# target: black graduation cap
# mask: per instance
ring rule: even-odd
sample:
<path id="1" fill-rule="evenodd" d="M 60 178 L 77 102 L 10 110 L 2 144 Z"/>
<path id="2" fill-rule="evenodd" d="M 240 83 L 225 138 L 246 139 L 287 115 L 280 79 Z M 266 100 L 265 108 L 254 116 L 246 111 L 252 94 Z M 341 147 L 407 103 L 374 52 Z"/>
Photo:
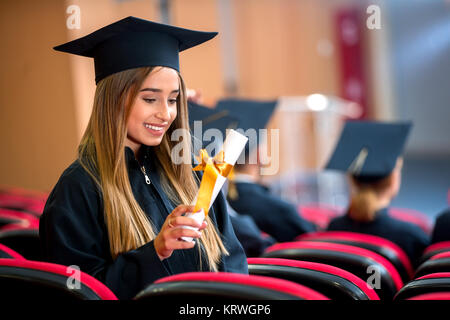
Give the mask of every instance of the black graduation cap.
<path id="1" fill-rule="evenodd" d="M 238 99 L 223 99 L 218 101 L 216 109 L 221 111 L 226 110 L 230 116 L 236 117 L 239 121 L 239 128 L 246 130 L 252 128 L 256 129 L 256 130 L 265 128 L 271 117 L 274 111 L 278 101 L 277 100 L 265 101 Z"/>
<path id="2" fill-rule="evenodd" d="M 236 129 L 239 123 L 238 119 L 230 116 L 228 111 L 223 110 L 219 110 L 211 108 L 195 103 L 188 101 L 188 110 L 190 125 L 192 130 L 194 125 L 194 121 L 201 121 L 202 127 L 202 131 L 214 128 L 220 130 L 225 139 L 227 129 Z"/>
<path id="3" fill-rule="evenodd" d="M 218 32 L 204 32 L 191 30 L 158 23 L 130 16 L 111 24 L 83 37 L 55 47 L 55 50 L 93 58 L 95 66 L 96 82 L 114 73 L 138 67 L 155 66 L 169 67 L 179 71 L 179 52 L 198 45 L 215 37 Z"/>
<path id="4" fill-rule="evenodd" d="M 223 99 L 218 102 L 216 108 L 219 112 L 228 112 L 229 115 L 238 119 L 239 123 L 237 130 L 241 129 L 245 132 L 249 129 L 255 129 L 257 133 L 260 129 L 264 129 L 267 125 L 277 105 L 278 101 L 276 100 L 264 101 L 241 99 L 236 99 Z M 251 138 L 245 148 L 245 154 L 249 155 L 259 143 L 259 133 L 257 136 L 257 143 L 252 143 Z"/>
<path id="5" fill-rule="evenodd" d="M 222 139 L 224 140 L 226 136 L 226 129 L 236 129 L 238 125 L 239 121 L 234 117 L 229 116 L 228 111 L 220 111 L 216 109 L 211 108 L 189 101 L 188 102 L 188 112 L 189 116 L 190 128 L 194 136 L 197 141 L 201 141 L 202 146 L 203 144 L 203 135 L 207 129 L 218 129 L 222 134 Z M 201 121 L 201 132 L 197 132 L 195 129 L 195 121 Z M 223 141 L 214 141 L 214 142 L 219 150 L 222 145 Z"/>
<path id="6" fill-rule="evenodd" d="M 380 179 L 389 175 L 395 167 L 398 157 L 402 154 L 412 123 L 410 122 L 400 122 L 392 123 L 368 121 L 350 121 L 346 122 L 338 142 L 332 155 L 325 169 L 332 169 L 346 172 L 363 181 L 374 181 Z"/>

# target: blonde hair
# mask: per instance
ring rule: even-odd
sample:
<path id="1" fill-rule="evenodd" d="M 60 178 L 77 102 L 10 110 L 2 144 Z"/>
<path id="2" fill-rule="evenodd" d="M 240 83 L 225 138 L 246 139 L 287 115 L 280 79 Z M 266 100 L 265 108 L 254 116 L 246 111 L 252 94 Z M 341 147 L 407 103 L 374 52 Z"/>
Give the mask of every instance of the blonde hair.
<path id="1" fill-rule="evenodd" d="M 354 189 L 354 193 L 351 198 L 349 212 L 352 218 L 358 221 L 365 222 L 373 220 L 376 212 L 380 209 L 380 196 L 393 186 L 397 174 L 401 169 L 403 163 L 401 158 L 399 158 L 393 171 L 386 177 L 370 182 L 359 179 L 355 176 L 351 176 L 351 183 Z"/>
<path id="2" fill-rule="evenodd" d="M 119 72 L 103 79 L 97 85 L 91 117 L 78 149 L 78 161 L 94 180 L 100 189 L 103 197 L 104 217 L 107 228 L 111 254 L 114 260 L 120 254 L 137 248 L 156 238 L 156 230 L 134 197 L 129 180 L 124 149 L 127 133 L 127 123 L 133 103 L 143 82 L 156 67 L 144 67 Z M 177 116 L 164 136 L 160 145 L 153 147 L 159 166 L 162 170 L 161 179 L 162 186 L 170 200 L 177 204 L 190 205 L 198 190 L 198 180 L 192 171 L 192 163 L 176 165 L 171 161 L 170 152 L 175 143 L 169 139 L 175 129 L 182 128 L 189 132 L 189 127 L 186 96 L 186 89 L 181 75 L 179 75 L 180 93 L 177 99 Z M 211 219 L 207 217 L 208 226 L 203 231 L 198 245 L 201 269 L 201 252 L 205 254 L 211 271 L 217 271 L 221 256 L 228 253 Z M 183 150 L 190 150 L 191 139 L 183 139 L 184 146 Z"/>

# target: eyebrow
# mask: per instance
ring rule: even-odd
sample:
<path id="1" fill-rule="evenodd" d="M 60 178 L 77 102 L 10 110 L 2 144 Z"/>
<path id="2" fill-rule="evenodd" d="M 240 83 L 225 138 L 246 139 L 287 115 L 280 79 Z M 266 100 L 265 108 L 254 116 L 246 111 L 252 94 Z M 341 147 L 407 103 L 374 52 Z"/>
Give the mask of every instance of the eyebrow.
<path id="1" fill-rule="evenodd" d="M 162 92 L 162 90 L 161 89 L 153 88 L 143 88 L 145 89 L 141 89 L 140 92 L 146 91 L 155 92 Z M 174 93 L 179 93 L 179 89 L 175 89 L 177 90 L 173 90 L 171 93 L 171 94 Z"/>

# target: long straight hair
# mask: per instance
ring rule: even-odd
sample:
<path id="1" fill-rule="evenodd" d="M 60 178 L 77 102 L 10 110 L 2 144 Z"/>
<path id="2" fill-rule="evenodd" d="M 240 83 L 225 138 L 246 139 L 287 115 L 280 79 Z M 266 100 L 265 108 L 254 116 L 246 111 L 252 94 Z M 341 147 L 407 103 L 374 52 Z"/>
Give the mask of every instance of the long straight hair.
<path id="1" fill-rule="evenodd" d="M 104 216 L 107 229 L 111 255 L 114 259 L 120 254 L 137 248 L 156 238 L 157 231 L 134 197 L 128 175 L 124 150 L 127 134 L 127 123 L 134 102 L 141 86 L 148 75 L 159 67 L 144 67 L 122 71 L 112 75 L 100 81 L 97 85 L 91 117 L 78 149 L 78 159 L 81 164 L 94 180 L 101 191 L 103 202 Z M 171 159 L 171 151 L 175 144 L 170 138 L 173 131 L 177 129 L 184 129 L 188 134 L 189 128 L 186 95 L 186 89 L 181 75 L 179 75 L 180 93 L 177 99 L 177 116 L 164 136 L 160 145 L 153 147 L 156 161 L 161 169 L 161 181 L 163 189 L 171 201 L 177 204 L 190 205 L 198 190 L 198 180 L 192 171 L 192 163 L 184 161 L 180 164 L 174 164 Z M 222 255 L 229 255 L 211 219 L 207 217 L 207 224 L 198 243 L 201 269 L 201 253 L 205 253 L 210 271 L 217 271 Z M 188 138 L 176 143 L 184 143 L 183 150 L 191 150 L 191 140 Z"/>

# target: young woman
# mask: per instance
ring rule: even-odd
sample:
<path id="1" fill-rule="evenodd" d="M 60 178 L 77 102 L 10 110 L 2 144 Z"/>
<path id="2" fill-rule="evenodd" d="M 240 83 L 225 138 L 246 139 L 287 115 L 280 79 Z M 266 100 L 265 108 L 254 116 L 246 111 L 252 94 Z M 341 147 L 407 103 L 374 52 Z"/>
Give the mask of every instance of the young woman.
<path id="1" fill-rule="evenodd" d="M 43 249 L 48 261 L 65 265 L 77 265 L 81 270 L 94 276 L 111 288 L 119 298 L 131 298 L 156 279 L 173 274 L 194 271 L 221 271 L 247 273 L 246 257 L 234 233 L 228 216 L 224 196 L 220 194 L 210 210 L 207 219 L 200 225 L 183 214 L 194 211 L 191 204 L 198 190 L 199 178 L 192 170 L 191 162 L 176 164 L 171 157 L 171 150 L 177 144 L 184 143 L 183 150 L 191 151 L 190 140 L 172 141 L 172 133 L 178 129 L 189 130 L 185 85 L 179 73 L 178 55 L 180 51 L 208 40 L 216 34 L 177 28 L 130 17 L 98 30 L 87 36 L 54 49 L 94 58 L 97 84 L 91 118 L 78 149 L 78 158 L 64 172 L 49 196 L 40 223 L 40 235 Z M 179 238 L 187 236 L 197 240 L 186 242 Z M 188 229 L 181 226 L 197 227 L 199 231 Z"/>
<path id="2" fill-rule="evenodd" d="M 401 182 L 401 171 L 403 164 L 401 153 L 410 128 L 409 124 L 356 121 L 347 123 L 332 157 L 327 167 L 331 169 L 346 171 L 349 178 L 352 192 L 349 207 L 346 215 L 333 219 L 328 226 L 329 231 L 346 231 L 376 235 L 387 239 L 399 245 L 409 257 L 413 265 L 417 265 L 425 247 L 429 244 L 429 238 L 420 228 L 412 224 L 391 218 L 387 212 L 393 198 L 399 193 Z"/>

